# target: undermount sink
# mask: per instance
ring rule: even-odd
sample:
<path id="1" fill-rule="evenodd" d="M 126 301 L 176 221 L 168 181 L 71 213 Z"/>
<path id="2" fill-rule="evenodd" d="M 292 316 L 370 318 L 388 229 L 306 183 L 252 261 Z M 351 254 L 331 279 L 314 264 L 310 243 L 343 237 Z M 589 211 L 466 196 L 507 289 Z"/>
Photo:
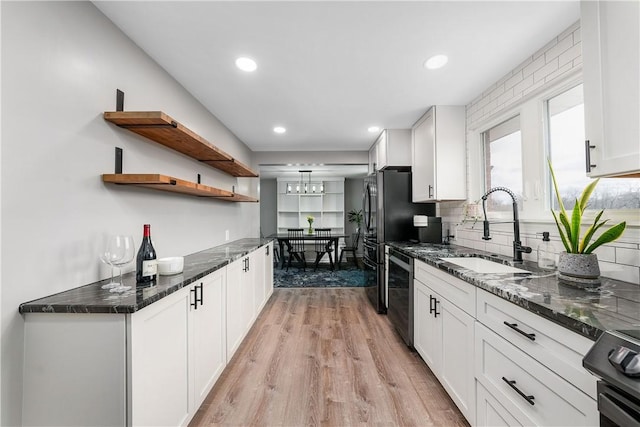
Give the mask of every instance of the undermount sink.
<path id="1" fill-rule="evenodd" d="M 479 257 L 452 257 L 450 258 L 439 258 L 442 260 L 479 273 L 530 273 L 529 271 L 503 264 L 495 262 Z"/>

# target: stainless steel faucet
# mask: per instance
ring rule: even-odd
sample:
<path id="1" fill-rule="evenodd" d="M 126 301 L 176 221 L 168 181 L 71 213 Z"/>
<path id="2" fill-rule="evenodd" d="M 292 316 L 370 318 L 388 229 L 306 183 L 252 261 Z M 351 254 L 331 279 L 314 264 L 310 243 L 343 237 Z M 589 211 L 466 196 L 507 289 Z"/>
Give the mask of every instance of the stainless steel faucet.
<path id="1" fill-rule="evenodd" d="M 487 191 L 482 197 L 482 204 L 484 216 L 483 226 L 484 230 L 483 240 L 490 240 L 489 221 L 487 220 L 486 205 L 486 200 L 491 193 L 498 191 L 506 192 L 512 198 L 513 204 L 513 221 L 509 221 L 493 222 L 496 223 L 505 223 L 512 222 L 514 226 L 513 257 L 513 262 L 523 262 L 522 253 L 531 253 L 532 251 L 531 247 L 523 246 L 520 240 L 520 235 L 518 213 L 518 208 L 515 194 L 512 191 L 505 187 L 494 187 Z"/>

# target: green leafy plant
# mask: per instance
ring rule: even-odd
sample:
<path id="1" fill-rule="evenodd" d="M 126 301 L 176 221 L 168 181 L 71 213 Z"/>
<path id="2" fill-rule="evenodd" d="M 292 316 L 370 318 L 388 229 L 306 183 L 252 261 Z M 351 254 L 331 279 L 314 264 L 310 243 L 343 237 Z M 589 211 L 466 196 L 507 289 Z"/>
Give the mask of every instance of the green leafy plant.
<path id="1" fill-rule="evenodd" d="M 563 244 L 567 253 L 586 254 L 592 253 L 595 249 L 603 244 L 609 243 L 619 238 L 626 228 L 626 222 L 622 222 L 611 227 L 602 232 L 596 240 L 591 243 L 595 233 L 609 221 L 608 219 L 601 220 L 604 209 L 597 214 L 593 222 L 588 228 L 581 239 L 580 236 L 582 217 L 586 208 L 590 197 L 599 181 L 599 178 L 593 181 L 586 186 L 579 197 L 576 202 L 570 215 L 565 209 L 559 191 L 555 175 L 550 160 L 548 160 L 549 167 L 559 208 L 559 212 L 551 211 L 557 226 Z"/>
<path id="2" fill-rule="evenodd" d="M 312 216 L 310 215 L 306 217 L 306 219 L 309 223 L 310 228 L 311 227 L 313 222 L 315 218 Z"/>
<path id="3" fill-rule="evenodd" d="M 348 212 L 347 217 L 348 221 L 351 222 L 355 222 L 359 228 L 361 226 L 363 219 L 363 214 L 361 209 L 359 210 L 352 209 L 352 210 Z"/>

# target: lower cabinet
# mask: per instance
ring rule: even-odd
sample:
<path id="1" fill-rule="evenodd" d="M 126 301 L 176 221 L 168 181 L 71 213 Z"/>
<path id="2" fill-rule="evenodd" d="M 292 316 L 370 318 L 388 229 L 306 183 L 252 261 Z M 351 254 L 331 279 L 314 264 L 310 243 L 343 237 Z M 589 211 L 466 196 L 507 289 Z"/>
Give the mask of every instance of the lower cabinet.
<path id="1" fill-rule="evenodd" d="M 580 335 L 420 261 L 414 261 L 414 347 L 472 426 L 517 426 L 526 425 L 549 426 L 598 426 L 599 418 L 596 401 L 596 379 L 582 367 L 581 360 L 594 342 Z"/>
<path id="2" fill-rule="evenodd" d="M 188 424 L 212 388 L 272 292 L 272 271 L 263 264 L 268 257 L 264 245 L 242 259 L 228 265 L 132 314 L 25 313 L 25 346 L 23 412 L 23 425 L 105 426 L 183 426 Z M 256 257 L 253 263 L 244 259 Z"/>
<path id="3" fill-rule="evenodd" d="M 436 292 L 427 284 L 415 278 L 414 285 L 414 346 L 443 386 L 459 409 L 471 424 L 475 424 L 475 382 L 473 372 L 474 367 L 472 358 L 474 337 L 474 318 L 453 304 Z"/>

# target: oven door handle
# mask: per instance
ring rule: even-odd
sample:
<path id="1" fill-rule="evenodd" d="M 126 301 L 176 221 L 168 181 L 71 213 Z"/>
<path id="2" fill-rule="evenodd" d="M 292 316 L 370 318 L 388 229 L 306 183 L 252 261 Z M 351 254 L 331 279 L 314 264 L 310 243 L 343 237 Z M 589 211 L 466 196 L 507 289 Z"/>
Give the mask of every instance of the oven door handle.
<path id="1" fill-rule="evenodd" d="M 640 414 L 640 407 L 627 399 L 623 396 L 609 389 L 606 393 L 600 393 L 598 397 L 598 408 L 601 415 L 621 426 L 640 427 L 640 422 L 637 421 L 638 417 Z M 612 400 L 612 397 L 616 400 L 618 400 L 623 403 L 626 407 L 635 412 L 631 415 L 626 408 Z"/>

